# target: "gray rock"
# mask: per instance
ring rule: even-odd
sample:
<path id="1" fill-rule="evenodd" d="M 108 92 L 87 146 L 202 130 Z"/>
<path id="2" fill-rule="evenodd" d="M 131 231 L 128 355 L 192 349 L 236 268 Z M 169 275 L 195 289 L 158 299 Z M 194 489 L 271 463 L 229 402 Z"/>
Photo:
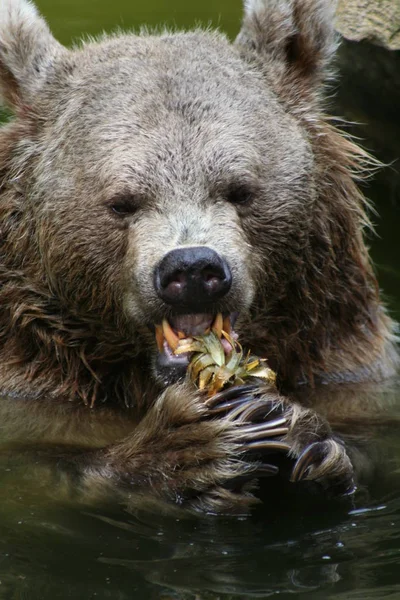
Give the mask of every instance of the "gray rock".
<path id="1" fill-rule="evenodd" d="M 354 41 L 366 40 L 383 46 L 392 50 L 400 49 L 400 0 L 339 0 L 339 4 L 337 14 L 337 29 L 346 39 Z"/>

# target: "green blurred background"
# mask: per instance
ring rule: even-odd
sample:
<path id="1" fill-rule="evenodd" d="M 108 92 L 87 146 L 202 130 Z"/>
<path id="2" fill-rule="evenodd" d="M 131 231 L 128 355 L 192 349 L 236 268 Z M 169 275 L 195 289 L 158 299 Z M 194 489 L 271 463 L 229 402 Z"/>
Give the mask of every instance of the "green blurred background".
<path id="1" fill-rule="evenodd" d="M 79 37 L 82 33 L 94 35 L 105 30 L 109 31 L 118 27 L 126 28 L 136 28 L 143 24 L 154 26 L 164 25 L 181 27 L 189 27 L 199 23 L 219 26 L 230 35 L 234 36 L 239 28 L 242 11 L 242 4 L 240 0 L 203 0 L 195 2 L 188 0 L 153 0 L 141 1 L 115 0 L 111 2 L 107 0 L 46 0 L 38 0 L 36 4 L 48 20 L 56 37 L 62 42 L 67 44 L 73 39 Z"/>

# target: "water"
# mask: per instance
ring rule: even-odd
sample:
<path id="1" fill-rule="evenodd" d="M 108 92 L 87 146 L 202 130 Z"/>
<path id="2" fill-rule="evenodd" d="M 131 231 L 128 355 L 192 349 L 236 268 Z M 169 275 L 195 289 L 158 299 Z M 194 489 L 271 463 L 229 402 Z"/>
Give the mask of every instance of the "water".
<path id="1" fill-rule="evenodd" d="M 59 473 L 49 473 L 33 460 L 0 458 L 0 600 L 106 599 L 219 600 L 280 597 L 343 600 L 400 599 L 400 444 L 397 433 L 382 427 L 370 448 L 379 458 L 372 484 L 360 491 L 354 502 L 341 505 L 315 504 L 294 497 L 278 509 L 275 505 L 259 510 L 249 519 L 185 519 L 119 507 L 114 503 L 79 503 L 73 493 L 60 494 L 68 485 Z M 187 26 L 199 21 L 217 23 L 232 36 L 237 32 L 241 9 L 240 1 L 204 0 L 195 5 L 184 0 L 162 1 L 149 0 L 145 3 L 98 0 L 41 0 L 38 4 L 61 41 L 68 43 L 83 31 L 93 34 L 119 26 L 130 27 L 143 23 Z M 374 219 L 379 237 L 370 241 L 379 276 L 393 314 L 400 317 L 399 220 L 399 198 L 398 175 L 388 168 L 369 187 L 368 196 L 374 200 L 380 215 Z M 394 159 L 392 139 L 400 124 L 393 122 L 383 143 L 370 136 L 365 143 L 377 149 L 386 161 Z M 355 110 L 339 88 L 342 111 L 352 118 Z M 379 128 L 385 121 L 384 113 L 380 122 L 379 112 L 373 117 Z M 391 394 L 400 400 L 399 387 Z"/>

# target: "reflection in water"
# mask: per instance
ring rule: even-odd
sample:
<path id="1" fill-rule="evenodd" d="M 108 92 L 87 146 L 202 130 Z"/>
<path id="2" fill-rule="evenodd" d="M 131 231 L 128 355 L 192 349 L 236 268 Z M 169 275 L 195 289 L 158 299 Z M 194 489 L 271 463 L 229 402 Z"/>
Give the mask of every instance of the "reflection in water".
<path id="1" fill-rule="evenodd" d="M 387 500 L 366 512 L 340 513 L 318 518 L 310 516 L 293 519 L 289 515 L 275 514 L 273 518 L 225 522 L 221 520 L 181 521 L 147 515 L 111 514 L 107 510 L 82 513 L 64 508 L 42 511 L 32 507 L 16 522 L 8 516 L 10 528 L 0 543 L 3 558 L 1 568 L 2 591 L 0 597 L 23 597 L 28 589 L 30 598 L 192 598 L 244 598 L 268 597 L 278 592 L 285 597 L 285 592 L 305 593 L 307 598 L 328 598 L 330 593 L 355 590 L 361 599 L 377 598 L 372 589 L 396 584 L 399 559 L 400 500 Z"/>
<path id="2" fill-rule="evenodd" d="M 33 457 L 19 460 L 5 452 L 0 454 L 0 600 L 13 598 L 34 600 L 73 599 L 143 599 L 184 600 L 285 597 L 300 595 L 308 599 L 363 600 L 400 596 L 398 569 L 400 562 L 400 444 L 396 430 L 382 426 L 373 440 L 366 438 L 364 445 L 375 459 L 375 468 L 367 473 L 369 481 L 353 500 L 334 505 L 319 497 L 288 496 L 285 504 L 274 501 L 268 488 L 260 490 L 265 504 L 250 519 L 185 519 L 135 508 L 135 498 L 125 498 L 127 508 L 120 508 L 113 502 L 98 504 L 83 501 L 61 472 L 47 469 Z M 154 0 L 138 8 L 137 3 L 118 1 L 114 3 L 96 0 L 63 4 L 42 0 L 38 4 L 65 41 L 82 30 L 95 32 L 107 26 L 120 23 L 115 14 L 126 14 L 125 24 L 137 24 L 139 20 L 156 23 L 170 16 L 172 7 Z M 383 241 L 375 244 L 375 253 L 394 307 L 400 306 L 399 271 L 394 249 L 398 244 L 395 214 L 398 209 L 386 203 L 391 187 L 390 175 L 385 174 L 370 189 L 368 195 L 374 199 L 384 217 L 380 229 Z M 225 0 L 206 2 L 189 10 L 187 3 L 175 0 L 173 17 L 180 24 L 212 16 L 218 22 L 218 13 L 223 14 L 222 24 L 234 33 L 240 13 L 240 1 L 233 6 Z M 80 22 L 65 21 L 67 16 L 80 15 Z M 394 395 L 400 406 L 400 389 L 397 385 Z"/>
<path id="3" fill-rule="evenodd" d="M 169 514 L 141 509 L 132 492 L 125 496 L 121 509 L 112 498 L 99 504 L 81 496 L 76 485 L 57 469 L 50 469 L 32 454 L 30 464 L 25 453 L 20 461 L 17 454 L 2 452 L 0 463 L 0 582 L 0 598 L 58 599 L 77 598 L 152 598 L 186 600 L 244 598 L 266 598 L 278 593 L 282 598 L 302 593 L 307 598 L 377 598 L 377 590 L 396 590 L 400 557 L 400 443 L 396 429 L 387 423 L 376 429 L 379 433 L 371 437 L 365 435 L 360 446 L 368 447 L 376 465 L 367 474 L 368 486 L 361 484 L 357 496 L 339 503 L 318 495 L 301 494 L 302 490 L 281 496 L 272 480 L 267 480 L 259 492 L 264 504 L 249 518 L 182 518 L 180 513 Z M 394 407 L 393 417 L 400 414 L 400 407 Z"/>

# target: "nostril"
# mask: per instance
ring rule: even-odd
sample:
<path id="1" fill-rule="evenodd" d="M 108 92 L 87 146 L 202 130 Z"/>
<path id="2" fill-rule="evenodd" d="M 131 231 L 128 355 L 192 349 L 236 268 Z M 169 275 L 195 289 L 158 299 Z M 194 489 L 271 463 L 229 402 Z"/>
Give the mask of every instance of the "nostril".
<path id="1" fill-rule="evenodd" d="M 204 281 L 208 283 L 214 280 L 218 281 L 223 278 L 223 274 L 222 272 L 222 277 L 218 274 L 216 274 L 215 270 L 211 271 L 210 269 L 206 269 L 202 271 L 202 277 Z"/>
<path id="2" fill-rule="evenodd" d="M 178 272 L 171 275 L 171 276 L 161 281 L 161 287 L 168 291 L 168 293 L 172 295 L 176 295 L 181 293 L 186 283 L 186 276 L 182 272 Z"/>
<path id="3" fill-rule="evenodd" d="M 215 271 L 206 270 L 201 271 L 201 278 L 205 285 L 207 290 L 208 290 L 212 293 L 218 290 L 223 282 L 225 278 L 223 273 L 217 275 Z"/>
<path id="4" fill-rule="evenodd" d="M 165 277 L 161 280 L 161 284 L 164 288 L 172 284 L 184 284 L 186 277 L 183 272 L 177 271 L 178 272 L 167 273 Z"/>

